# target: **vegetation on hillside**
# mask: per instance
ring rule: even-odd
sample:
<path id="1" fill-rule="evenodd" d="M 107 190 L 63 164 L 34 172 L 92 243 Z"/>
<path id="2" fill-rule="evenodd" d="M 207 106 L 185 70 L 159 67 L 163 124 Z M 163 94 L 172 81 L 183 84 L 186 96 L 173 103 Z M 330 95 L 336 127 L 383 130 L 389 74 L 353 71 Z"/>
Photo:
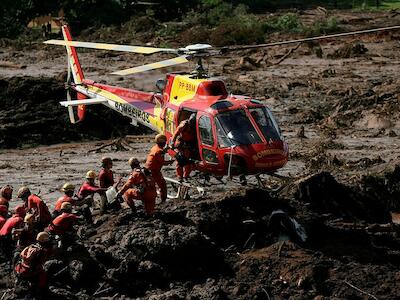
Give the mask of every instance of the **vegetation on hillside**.
<path id="1" fill-rule="evenodd" d="M 16 38 L 19 34 L 25 30 L 29 21 L 36 17 L 46 15 L 58 16 L 59 10 L 63 11 L 66 21 L 73 25 L 75 31 L 80 31 L 87 28 L 113 25 L 119 26 L 129 20 L 152 19 L 158 22 L 181 21 L 189 26 L 203 26 L 199 35 L 210 36 L 210 28 L 217 27 L 213 30 L 214 36 L 210 38 L 222 44 L 257 42 L 262 40 L 264 34 L 276 31 L 304 32 L 308 34 L 315 34 L 334 31 L 338 29 L 336 20 L 332 19 L 323 20 L 306 28 L 301 23 L 296 13 L 289 13 L 279 17 L 275 17 L 260 21 L 258 14 L 274 11 L 278 9 L 302 9 L 320 6 L 328 8 L 369 8 L 373 7 L 388 8 L 400 6 L 400 0 L 354 0 L 350 1 L 338 0 L 321 1 L 313 0 L 209 0 L 149 0 L 145 2 L 128 0 L 1 0 L 0 5 L 0 37 Z M 172 28 L 164 29 L 160 34 L 173 34 L 180 30 Z M 221 40 L 228 32 L 234 32 L 234 36 Z"/>

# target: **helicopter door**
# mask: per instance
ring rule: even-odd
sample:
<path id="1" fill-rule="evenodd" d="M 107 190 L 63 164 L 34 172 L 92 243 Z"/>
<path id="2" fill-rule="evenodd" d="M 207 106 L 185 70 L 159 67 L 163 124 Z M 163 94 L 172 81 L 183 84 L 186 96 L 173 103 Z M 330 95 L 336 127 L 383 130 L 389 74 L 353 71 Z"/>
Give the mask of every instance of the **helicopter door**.
<path id="1" fill-rule="evenodd" d="M 217 152 L 215 138 L 214 128 L 212 118 L 207 115 L 203 114 L 198 117 L 198 123 L 199 145 L 199 150 L 201 158 L 205 164 L 218 165 L 219 162 Z"/>

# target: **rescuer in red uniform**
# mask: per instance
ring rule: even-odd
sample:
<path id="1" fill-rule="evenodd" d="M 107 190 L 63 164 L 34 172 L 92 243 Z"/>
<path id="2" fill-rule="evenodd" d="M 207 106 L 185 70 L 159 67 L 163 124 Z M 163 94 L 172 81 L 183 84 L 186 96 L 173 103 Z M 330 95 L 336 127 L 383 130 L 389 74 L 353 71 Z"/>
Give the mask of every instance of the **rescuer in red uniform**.
<path id="1" fill-rule="evenodd" d="M 0 190 L 0 205 L 6 205 L 8 209 L 9 207 L 9 200 L 10 202 L 12 198 L 13 188 L 9 185 L 4 185 Z"/>
<path id="2" fill-rule="evenodd" d="M 71 205 L 76 205 L 76 199 L 73 198 L 75 187 L 73 184 L 69 183 L 65 183 L 62 188 L 61 191 L 64 192 L 64 195 L 59 198 L 56 202 L 53 214 L 53 218 L 54 218 L 61 214 L 61 208 L 62 204 L 66 202 L 71 203 Z"/>
<path id="3" fill-rule="evenodd" d="M 166 182 L 161 171 L 162 167 L 165 165 L 169 165 L 173 163 L 172 159 L 166 162 L 164 158 L 166 142 L 167 140 L 166 136 L 162 134 L 158 134 L 155 138 L 156 145 L 152 147 L 150 152 L 147 157 L 145 167 L 151 171 L 151 174 L 160 190 L 161 202 L 165 202 L 167 198 L 167 187 Z"/>
<path id="4" fill-rule="evenodd" d="M 107 189 L 108 188 L 102 188 L 95 185 L 96 173 L 91 170 L 86 173 L 86 179 L 85 181 L 80 188 L 78 192 L 78 196 L 80 205 L 86 204 L 92 207 L 94 199 L 93 198 L 94 194 L 98 193 L 100 196 L 104 194 Z"/>
<path id="5" fill-rule="evenodd" d="M 115 198 L 121 198 L 123 194 L 124 199 L 129 206 L 133 211 L 136 211 L 135 207 L 134 200 L 140 200 L 143 202 L 145 211 L 147 215 L 152 215 L 154 211 L 155 207 L 155 201 L 157 194 L 154 180 L 149 170 L 140 168 L 140 164 L 137 159 L 132 157 L 128 162 L 132 170 L 132 172 L 128 180 L 117 194 Z"/>
<path id="6" fill-rule="evenodd" d="M 23 227 L 19 228 L 15 228 L 12 230 L 12 234 L 13 238 L 16 242 L 16 247 L 13 258 L 13 265 L 15 265 L 23 249 L 35 242 L 35 237 L 36 239 L 37 232 L 34 228 L 34 215 L 29 213 L 27 213 L 24 218 L 24 223 Z"/>
<path id="7" fill-rule="evenodd" d="M 4 250 L 6 255 L 11 258 L 12 256 L 12 252 L 14 248 L 15 244 L 12 239 L 12 233 L 14 229 L 22 228 L 26 211 L 24 205 L 18 205 L 15 209 L 15 213 L 8 219 L 6 221 L 2 227 L 0 231 L 0 249 Z"/>
<path id="8" fill-rule="evenodd" d="M 79 219 L 79 217 L 72 213 L 72 207 L 71 203 L 66 202 L 61 205 L 61 214 L 54 219 L 50 224 L 46 230 L 48 232 L 52 235 L 58 235 L 61 240 L 60 248 L 66 247 L 71 244 L 76 237 L 73 226 Z"/>
<path id="9" fill-rule="evenodd" d="M 23 224 L 23 218 L 25 217 L 26 211 L 24 206 L 22 205 L 18 205 L 15 209 L 15 213 L 8 219 L 7 219 L 5 223 L 2 227 L 0 231 L 0 238 L 11 238 L 11 234 L 13 229 L 16 228 L 20 228 Z"/>
<path id="10" fill-rule="evenodd" d="M 52 218 L 48 208 L 44 201 L 36 195 L 32 194 L 28 187 L 21 187 L 18 191 L 17 197 L 24 201 L 25 208 L 32 213 L 35 217 L 35 227 L 39 230 L 41 230 L 47 226 L 50 222 Z"/>
<path id="11" fill-rule="evenodd" d="M 108 188 L 114 185 L 114 177 L 112 169 L 113 165 L 112 159 L 109 157 L 103 157 L 101 161 L 102 163 L 102 169 L 99 174 L 99 184 L 101 188 Z"/>
<path id="12" fill-rule="evenodd" d="M 101 161 L 102 163 L 102 169 L 99 174 L 99 184 L 101 188 L 103 188 L 107 189 L 112 186 L 114 185 L 114 177 L 112 169 L 111 171 L 113 164 L 112 159 L 109 157 L 103 157 Z M 101 199 L 100 204 L 100 213 L 104 213 L 107 207 L 107 198 L 105 194 L 106 193 L 104 193 L 100 195 Z"/>
<path id="13" fill-rule="evenodd" d="M 178 150 L 176 157 L 177 163 L 176 171 L 180 181 L 189 178 L 193 167 L 190 159 L 192 158 L 194 150 L 194 146 L 196 143 L 196 115 L 194 112 L 189 118 L 189 119 L 181 121 L 175 132 L 172 137 L 172 146 Z"/>
<path id="14" fill-rule="evenodd" d="M 2 227 L 5 223 L 7 219 L 8 213 L 8 209 L 6 205 L 0 205 L 0 231 Z"/>
<path id="15" fill-rule="evenodd" d="M 47 232 L 40 232 L 36 238 L 36 243 L 24 248 L 20 255 L 20 260 L 15 267 L 15 271 L 17 276 L 16 287 L 19 285 L 21 280 L 25 280 L 30 282 L 31 286 L 31 292 L 37 297 L 43 298 L 47 291 L 47 276 L 46 272 L 43 267 L 44 264 L 49 257 L 51 248 L 51 243 L 49 235 Z"/>

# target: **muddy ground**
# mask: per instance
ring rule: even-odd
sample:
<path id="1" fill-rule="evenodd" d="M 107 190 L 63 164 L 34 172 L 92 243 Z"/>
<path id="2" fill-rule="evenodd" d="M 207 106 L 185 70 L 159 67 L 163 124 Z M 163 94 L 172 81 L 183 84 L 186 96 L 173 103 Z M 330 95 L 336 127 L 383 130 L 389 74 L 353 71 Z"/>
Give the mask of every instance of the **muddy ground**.
<path id="1" fill-rule="evenodd" d="M 232 54 L 226 59 L 218 58 L 209 63 L 211 74 L 223 77 L 232 93 L 251 95 L 266 102 L 278 120 L 291 151 L 290 162 L 278 173 L 292 178 L 286 182 L 265 178 L 270 188 L 266 191 L 254 188 L 255 181 L 250 179 L 250 186 L 242 188 L 235 182 L 227 182 L 223 185 L 212 179 L 205 198 L 157 205 L 158 210 L 153 220 L 133 215 L 127 210 L 97 218 L 95 224 L 80 229 L 81 245 L 59 259 L 52 260 L 47 266 L 52 276 L 62 270 L 52 281 L 51 291 L 54 298 L 78 299 L 106 297 L 154 299 L 398 299 L 400 284 L 400 250 L 399 227 L 392 222 L 392 213 L 399 209 L 400 116 L 399 111 L 400 31 L 301 45 L 294 53 L 280 63 L 276 64 L 291 47 L 283 47 Z M 100 152 L 90 151 L 107 142 L 90 140 L 142 133 L 142 129 L 130 129 L 123 119 L 109 111 L 93 110 L 88 122 L 77 127 L 68 124 L 66 111 L 56 103 L 64 98 L 63 82 L 65 59 L 62 50 L 36 44 L 22 51 L 12 47 L 0 49 L 0 60 L 22 65 L 27 68 L 1 68 L 0 136 L 1 144 L 0 157 L 0 185 L 8 183 L 16 187 L 26 183 L 51 206 L 60 194 L 58 190 L 66 180 L 79 185 L 87 169 L 99 169 L 100 156 L 109 155 L 115 159 L 113 171 L 122 176 L 128 172 L 126 162 L 132 154 L 143 160 L 151 144 L 148 136 L 132 138 L 129 151 L 114 151 L 108 147 Z M 155 90 L 154 81 L 164 73 L 156 71 L 125 78 L 113 77 L 108 72 L 149 61 L 154 58 L 101 52 L 79 51 L 80 57 L 86 77 L 132 88 Z M 279 242 L 279 236 L 267 226 L 270 214 L 274 209 L 285 209 L 306 228 L 309 237 L 306 243 Z M 398 24 L 400 17 L 384 13 L 342 13 L 336 13 L 345 31 Z M 7 298 L 15 297 L 8 289 L 11 283 L 9 264 L 2 262 L 0 288 Z M 309 12 L 302 16 L 306 22 L 315 12 Z M 166 169 L 166 175 L 173 177 L 173 167 Z M 305 138 L 297 134 L 303 125 Z M 190 70 L 191 65 L 173 70 Z"/>

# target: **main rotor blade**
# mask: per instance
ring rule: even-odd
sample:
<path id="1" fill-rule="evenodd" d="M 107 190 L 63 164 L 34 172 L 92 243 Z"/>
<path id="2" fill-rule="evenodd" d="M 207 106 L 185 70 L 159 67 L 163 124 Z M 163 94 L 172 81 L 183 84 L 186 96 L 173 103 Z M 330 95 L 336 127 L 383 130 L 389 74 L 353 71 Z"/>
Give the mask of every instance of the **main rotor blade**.
<path id="1" fill-rule="evenodd" d="M 46 44 L 59 45 L 76 47 L 96 49 L 109 50 L 127 52 L 139 53 L 144 54 L 150 54 L 158 52 L 163 52 L 176 53 L 177 51 L 176 49 L 164 48 L 158 48 L 148 47 L 136 46 L 122 45 L 114 44 L 100 43 L 84 42 L 76 41 L 54 40 L 48 40 L 44 42 Z"/>
<path id="2" fill-rule="evenodd" d="M 155 69 L 162 68 L 179 64 L 185 63 L 189 61 L 187 58 L 189 56 L 180 56 L 175 58 L 174 58 L 144 65 L 127 69 L 111 73 L 111 74 L 124 76 L 122 75 L 128 75 L 146 71 Z"/>
<path id="3" fill-rule="evenodd" d="M 389 30 L 400 29 L 400 26 L 393 26 L 389 27 L 385 27 L 365 30 L 357 31 L 342 33 L 327 35 L 307 38 L 292 40 L 276 42 L 263 44 L 245 46 L 241 46 L 229 48 L 230 47 L 222 48 L 221 50 L 222 52 L 227 51 L 231 51 L 251 49 L 267 47 L 297 43 L 305 42 L 338 37 L 339 37 L 362 34 L 366 33 L 370 33 Z"/>

